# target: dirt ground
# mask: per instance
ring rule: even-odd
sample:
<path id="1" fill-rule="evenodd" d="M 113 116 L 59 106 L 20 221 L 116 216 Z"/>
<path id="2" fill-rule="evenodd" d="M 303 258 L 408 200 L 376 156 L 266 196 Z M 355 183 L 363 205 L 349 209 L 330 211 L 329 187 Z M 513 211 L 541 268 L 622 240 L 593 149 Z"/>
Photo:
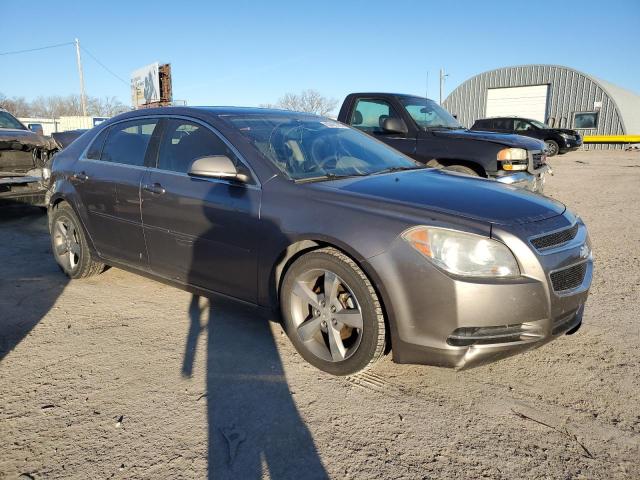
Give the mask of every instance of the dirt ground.
<path id="1" fill-rule="evenodd" d="M 90 280 L 67 282 L 51 258 L 45 216 L 37 209 L 13 209 L 0 217 L 0 478 L 311 478 L 492 478 L 519 479 L 640 478 L 640 152 L 576 152 L 551 160 L 556 174 L 548 180 L 547 194 L 564 202 L 585 219 L 592 237 L 596 269 L 582 329 L 575 336 L 562 338 L 535 351 L 462 373 L 440 368 L 394 364 L 388 357 L 367 373 L 355 378 L 333 378 L 311 367 L 298 356 L 276 323 L 248 308 L 194 297 L 190 293 L 114 268 Z"/>

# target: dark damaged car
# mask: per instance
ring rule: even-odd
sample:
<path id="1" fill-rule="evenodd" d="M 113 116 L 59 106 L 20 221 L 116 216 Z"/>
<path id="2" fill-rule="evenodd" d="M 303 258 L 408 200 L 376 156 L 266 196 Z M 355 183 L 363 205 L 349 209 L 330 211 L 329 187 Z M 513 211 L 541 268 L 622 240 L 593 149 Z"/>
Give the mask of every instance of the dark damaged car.
<path id="1" fill-rule="evenodd" d="M 149 275 L 205 295 L 219 295 L 281 311 L 285 329 L 295 347 L 308 362 L 329 373 L 343 375 L 362 371 L 391 350 L 396 362 L 414 362 L 461 368 L 477 365 L 543 345 L 580 327 L 593 271 L 588 231 L 582 221 L 557 201 L 494 181 L 428 168 L 366 134 L 338 122 L 313 115 L 265 109 L 173 107 L 141 110 L 120 115 L 89 131 L 54 157 L 48 206 L 53 255 L 65 273 L 76 280 L 101 273 L 108 264 Z"/>
<path id="2" fill-rule="evenodd" d="M 45 168 L 48 161 L 51 157 L 60 147 L 53 138 L 47 137 L 30 130 L 6 110 L 0 109 L 0 204 L 15 203 L 27 203 L 37 205 L 44 205 L 44 195 L 46 191 L 47 169 Z"/>

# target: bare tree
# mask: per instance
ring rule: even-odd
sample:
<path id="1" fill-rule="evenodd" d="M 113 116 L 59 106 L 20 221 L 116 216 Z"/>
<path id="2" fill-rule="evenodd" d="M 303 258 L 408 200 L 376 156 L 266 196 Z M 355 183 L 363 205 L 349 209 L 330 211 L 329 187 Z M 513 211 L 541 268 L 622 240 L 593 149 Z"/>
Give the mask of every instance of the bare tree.
<path id="1" fill-rule="evenodd" d="M 8 98 L 0 93 L 0 107 L 4 108 L 19 117 L 33 117 L 56 118 L 62 116 L 78 116 L 82 115 L 82 109 L 79 95 L 37 97 L 37 98 L 28 103 L 23 97 L 18 97 Z M 87 115 L 94 116 L 101 116 L 110 117 L 129 110 L 130 109 L 116 98 L 107 96 L 102 98 L 94 97 L 88 97 L 87 101 L 88 107 Z"/>
<path id="2" fill-rule="evenodd" d="M 324 116 L 333 111 L 339 103 L 336 99 L 325 97 L 317 91 L 312 89 L 307 89 L 298 94 L 292 93 L 287 93 L 279 99 L 276 104 L 263 104 L 262 107 L 271 108 L 279 108 L 287 110 L 298 111 L 312 113 Z"/>

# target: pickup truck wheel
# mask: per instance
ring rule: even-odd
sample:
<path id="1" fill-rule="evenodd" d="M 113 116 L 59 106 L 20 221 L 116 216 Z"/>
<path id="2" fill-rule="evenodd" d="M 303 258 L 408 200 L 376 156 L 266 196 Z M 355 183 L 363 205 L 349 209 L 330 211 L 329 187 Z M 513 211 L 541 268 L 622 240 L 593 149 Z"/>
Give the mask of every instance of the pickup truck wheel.
<path id="1" fill-rule="evenodd" d="M 545 151 L 547 155 L 547 156 L 551 157 L 556 155 L 559 151 L 559 147 L 557 143 L 553 140 L 546 140 L 545 143 Z"/>
<path id="2" fill-rule="evenodd" d="M 466 166 L 462 165 L 450 165 L 443 168 L 444 170 L 457 172 L 466 174 L 472 176 L 479 176 L 479 174 L 474 170 Z"/>
<path id="3" fill-rule="evenodd" d="M 378 296 L 368 278 L 352 259 L 333 248 L 323 248 L 301 256 L 288 269 L 283 282 L 280 299 L 284 328 L 294 346 L 303 358 L 316 367 L 332 375 L 350 375 L 367 369 L 383 356 L 385 351 L 386 330 L 383 312 Z"/>
<path id="4" fill-rule="evenodd" d="M 71 206 L 65 203 L 60 203 L 51 210 L 49 217 L 49 228 L 51 236 L 51 245 L 54 256 L 61 270 L 68 276 L 73 279 L 85 278 L 101 273 L 106 268 L 104 264 L 94 260 L 87 244 L 86 236 L 81 224 Z"/>

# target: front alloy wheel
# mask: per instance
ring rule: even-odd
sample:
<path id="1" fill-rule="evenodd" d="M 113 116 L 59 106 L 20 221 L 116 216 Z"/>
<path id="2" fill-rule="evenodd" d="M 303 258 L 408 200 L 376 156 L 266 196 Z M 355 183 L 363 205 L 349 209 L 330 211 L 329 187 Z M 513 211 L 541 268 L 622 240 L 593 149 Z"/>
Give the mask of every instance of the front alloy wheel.
<path id="1" fill-rule="evenodd" d="M 365 369 L 379 359 L 384 353 L 386 330 L 381 306 L 376 293 L 367 277 L 351 258 L 332 248 L 324 248 L 303 255 L 292 264 L 284 278 L 280 297 L 285 329 L 296 349 L 310 363 L 324 371 L 337 375 L 349 375 Z"/>
<path id="2" fill-rule="evenodd" d="M 559 151 L 559 146 L 555 141 L 551 140 L 547 140 L 546 142 L 545 140 L 545 153 L 550 157 L 555 156 Z"/>

